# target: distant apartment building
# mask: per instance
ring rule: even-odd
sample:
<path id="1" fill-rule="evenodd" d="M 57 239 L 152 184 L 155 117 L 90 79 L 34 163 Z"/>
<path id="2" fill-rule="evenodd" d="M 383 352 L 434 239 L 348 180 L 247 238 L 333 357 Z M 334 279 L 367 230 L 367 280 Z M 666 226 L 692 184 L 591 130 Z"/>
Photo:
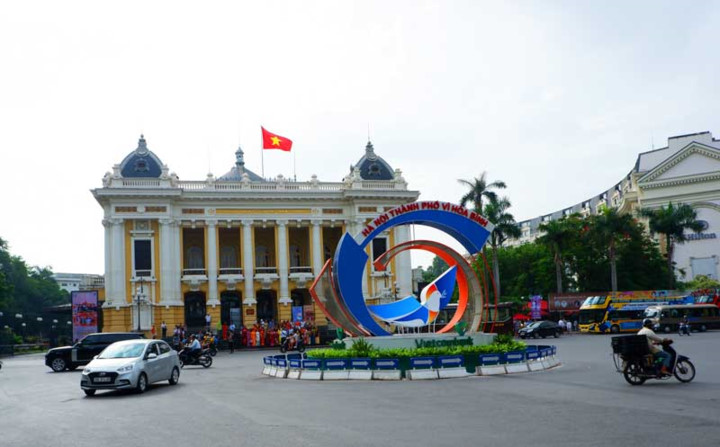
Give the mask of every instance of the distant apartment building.
<path id="1" fill-rule="evenodd" d="M 74 273 L 56 273 L 52 276 L 61 289 L 65 290 L 69 293 L 75 291 L 96 290 L 100 290 L 104 288 L 104 279 L 103 275 Z"/>
<path id="2" fill-rule="evenodd" d="M 720 174 L 720 140 L 714 139 L 711 133 L 705 132 L 669 137 L 667 147 L 640 153 L 634 166 L 624 178 L 607 190 L 574 205 L 519 223 L 522 233 L 520 238 L 509 241 L 507 245 L 511 246 L 533 241 L 542 234 L 538 227 L 544 222 L 559 219 L 574 213 L 586 216 L 600 213 L 605 208 L 614 208 L 623 213 L 631 213 L 640 208 L 651 209 L 666 206 L 669 202 L 690 204 L 696 211 L 698 218 L 704 225 L 704 230 L 698 234 L 690 232 L 688 242 L 676 245 L 674 257 L 681 280 L 687 281 L 701 274 L 717 279 L 720 250 Z"/>

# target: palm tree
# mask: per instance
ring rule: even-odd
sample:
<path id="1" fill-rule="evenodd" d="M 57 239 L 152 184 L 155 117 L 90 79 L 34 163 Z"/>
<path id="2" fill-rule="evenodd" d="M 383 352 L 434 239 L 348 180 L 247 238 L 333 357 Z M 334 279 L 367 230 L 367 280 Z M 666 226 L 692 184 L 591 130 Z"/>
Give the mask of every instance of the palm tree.
<path id="1" fill-rule="evenodd" d="M 464 207 L 469 202 L 473 202 L 473 210 L 481 214 L 483 210 L 483 198 L 486 198 L 491 201 L 497 200 L 497 196 L 493 189 L 502 189 L 506 188 L 506 184 L 501 181 L 496 181 L 488 184 L 486 177 L 487 173 L 483 172 L 479 178 L 475 178 L 471 181 L 462 179 L 458 179 L 459 183 L 468 187 L 469 191 L 460 199 L 460 205 Z"/>
<path id="2" fill-rule="evenodd" d="M 537 239 L 537 242 L 549 248 L 553 256 L 556 272 L 556 278 L 557 294 L 563 293 L 562 276 L 564 265 L 563 255 L 577 236 L 579 231 L 579 226 L 574 224 L 577 220 L 577 216 L 573 216 L 573 220 L 569 220 L 567 217 L 557 220 L 552 220 L 541 224 L 538 229 L 545 233 Z"/>
<path id="3" fill-rule="evenodd" d="M 661 207 L 657 209 L 644 209 L 640 210 L 640 215 L 649 218 L 649 228 L 651 233 L 659 233 L 665 235 L 665 244 L 667 259 L 669 276 L 668 287 L 672 290 L 675 286 L 675 278 L 673 265 L 674 247 L 674 243 L 682 243 L 688 240 L 683 230 L 689 229 L 697 233 L 703 230 L 703 224 L 697 220 L 697 213 L 689 204 L 680 204 L 676 206 L 670 201 L 666 207 Z"/>
<path id="4" fill-rule="evenodd" d="M 517 238 L 521 236 L 521 230 L 515 221 L 514 216 L 506 211 L 512 205 L 506 196 L 498 200 L 495 199 L 486 204 L 482 213 L 488 220 L 494 224 L 494 228 L 490 236 L 490 242 L 492 249 L 493 273 L 497 289 L 497 297 L 501 296 L 500 278 L 497 251 L 509 237 Z"/>
<path id="5" fill-rule="evenodd" d="M 599 215 L 593 216 L 590 228 L 593 236 L 602 244 L 607 246 L 608 250 L 608 257 L 611 269 L 611 288 L 613 292 L 617 292 L 616 248 L 619 241 L 626 237 L 632 231 L 635 224 L 632 216 L 628 214 L 619 214 L 615 208 L 607 208 Z"/>

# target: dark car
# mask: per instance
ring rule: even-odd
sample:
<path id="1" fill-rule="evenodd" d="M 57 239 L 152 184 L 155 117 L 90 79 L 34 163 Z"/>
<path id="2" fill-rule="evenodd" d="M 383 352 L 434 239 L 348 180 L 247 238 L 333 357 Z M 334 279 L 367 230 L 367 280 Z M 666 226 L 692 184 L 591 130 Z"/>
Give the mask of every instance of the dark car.
<path id="1" fill-rule="evenodd" d="M 559 337 L 562 331 L 557 323 L 550 321 L 536 321 L 519 330 L 519 336 L 522 338 L 545 338 L 549 336 Z"/>
<path id="2" fill-rule="evenodd" d="M 111 344 L 118 341 L 144 338 L 143 333 L 108 332 L 110 333 L 99 333 L 89 334 L 79 342 L 71 346 L 67 346 L 50 349 L 45 356 L 45 364 L 57 373 L 67 369 L 72 370 L 88 363 L 105 348 Z"/>

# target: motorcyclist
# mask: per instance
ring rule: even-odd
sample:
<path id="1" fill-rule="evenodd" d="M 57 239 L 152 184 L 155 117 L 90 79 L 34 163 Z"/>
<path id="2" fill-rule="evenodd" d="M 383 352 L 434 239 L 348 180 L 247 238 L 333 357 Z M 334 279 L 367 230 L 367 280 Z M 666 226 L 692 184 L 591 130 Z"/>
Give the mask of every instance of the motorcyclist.
<path id="1" fill-rule="evenodd" d="M 188 347 L 188 351 L 189 355 L 193 358 L 195 358 L 200 354 L 201 350 L 201 345 L 194 334 L 190 336 L 190 343 Z"/>
<path id="2" fill-rule="evenodd" d="M 647 318 L 643 320 L 643 328 L 638 333 L 638 335 L 645 335 L 647 338 L 650 351 L 654 356 L 662 360 L 661 374 L 670 374 L 670 369 L 671 355 L 667 352 L 663 351 L 661 347 L 663 343 L 671 341 L 670 339 L 658 337 L 652 329 L 653 323 L 652 319 Z"/>

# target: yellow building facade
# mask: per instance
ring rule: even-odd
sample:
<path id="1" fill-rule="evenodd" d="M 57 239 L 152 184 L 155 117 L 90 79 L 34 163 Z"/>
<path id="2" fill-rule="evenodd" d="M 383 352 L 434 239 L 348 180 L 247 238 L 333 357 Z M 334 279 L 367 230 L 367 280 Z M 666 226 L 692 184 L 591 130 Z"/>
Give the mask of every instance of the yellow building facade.
<path id="1" fill-rule="evenodd" d="M 416 200 L 420 193 L 408 189 L 399 169 L 393 170 L 375 151 L 368 141 L 365 153 L 340 182 L 323 182 L 314 175 L 309 181 L 291 181 L 281 176 L 265 180 L 245 167 L 242 148 L 235 151 L 236 163 L 229 172 L 217 178 L 210 173 L 205 180 L 181 181 L 148 147 L 142 136 L 137 148 L 105 175 L 102 187 L 91 191 L 104 210 L 105 244 L 105 286 L 103 310 L 104 331 L 154 330 L 159 336 L 161 322 L 165 322 L 170 333 L 176 324 L 183 324 L 192 330 L 203 327 L 208 314 L 214 329 L 219 321 L 250 326 L 258 322 L 292 320 L 294 311 L 327 331 L 328 321 L 311 299 L 308 289 L 346 231 L 354 235 L 370 220 L 387 210 Z M 410 253 L 406 252 L 395 258 L 388 271 L 377 273 L 369 262 L 363 285 L 366 298 L 373 302 L 389 300 L 395 294 L 410 294 L 412 287 Z M 395 244 L 409 240 L 408 227 L 400 227 L 378 237 L 367 249 L 371 260 Z"/>

